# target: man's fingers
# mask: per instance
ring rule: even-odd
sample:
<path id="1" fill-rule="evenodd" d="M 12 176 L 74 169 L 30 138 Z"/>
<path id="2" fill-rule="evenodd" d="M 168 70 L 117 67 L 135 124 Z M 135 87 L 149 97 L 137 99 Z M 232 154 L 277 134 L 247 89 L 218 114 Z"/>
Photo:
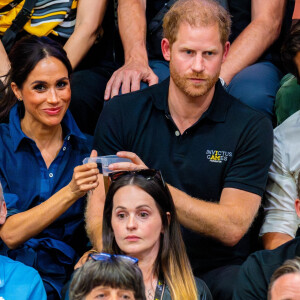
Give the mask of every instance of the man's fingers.
<path id="1" fill-rule="evenodd" d="M 122 83 L 121 92 L 123 94 L 129 93 L 131 91 L 130 86 L 131 88 L 131 80 L 130 76 L 126 76 L 125 74 L 124 79 Z"/>
<path id="2" fill-rule="evenodd" d="M 114 73 L 108 82 L 106 86 L 105 92 L 104 95 L 104 100 L 109 100 L 110 98 L 111 91 L 115 76 L 115 73 Z"/>
<path id="3" fill-rule="evenodd" d="M 147 81 L 149 85 L 150 86 L 158 83 L 158 78 L 152 70 L 151 71 L 148 77 L 147 76 Z"/>
<path id="4" fill-rule="evenodd" d="M 117 156 L 124 158 L 128 158 L 129 159 L 135 164 L 142 164 L 144 165 L 143 161 L 139 158 L 139 156 L 132 152 L 126 151 L 119 151 L 118 153 L 117 151 Z"/>
<path id="5" fill-rule="evenodd" d="M 93 149 L 90 155 L 90 157 L 97 157 L 97 151 Z"/>

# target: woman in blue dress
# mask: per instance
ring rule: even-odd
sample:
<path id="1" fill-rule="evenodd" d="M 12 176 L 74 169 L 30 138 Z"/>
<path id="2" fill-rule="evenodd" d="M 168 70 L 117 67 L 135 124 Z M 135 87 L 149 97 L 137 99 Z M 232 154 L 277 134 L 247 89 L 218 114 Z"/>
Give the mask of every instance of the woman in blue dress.
<path id="1" fill-rule="evenodd" d="M 42 277 L 49 299 L 59 299 L 62 287 L 68 278 L 76 261 L 85 249 L 87 241 L 84 229 L 84 195 L 98 185 L 97 176 L 98 172 L 97 165 L 93 163 L 82 165 L 83 158 L 89 155 L 90 149 L 88 142 L 75 123 L 68 109 L 71 98 L 70 83 L 71 66 L 65 52 L 60 45 L 45 37 L 30 36 L 19 40 L 10 53 L 11 68 L 5 79 L 5 95 L 0 101 L 0 119 L 10 118 L 8 124 L 0 124 L 0 176 L 8 211 L 8 219 L 0 228 L 0 236 L 3 242 L 0 249 L 2 254 L 36 268 Z"/>

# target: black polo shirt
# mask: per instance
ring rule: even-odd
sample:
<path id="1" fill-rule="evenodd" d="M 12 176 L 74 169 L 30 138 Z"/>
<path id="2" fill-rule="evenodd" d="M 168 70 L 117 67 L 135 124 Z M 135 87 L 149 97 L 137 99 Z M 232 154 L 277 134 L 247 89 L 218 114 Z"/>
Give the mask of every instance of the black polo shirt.
<path id="1" fill-rule="evenodd" d="M 209 108 L 194 125 L 181 134 L 173 121 L 168 108 L 168 96 L 169 78 L 161 83 L 140 91 L 115 97 L 104 108 L 98 122 L 94 137 L 94 146 L 99 155 L 115 154 L 119 150 L 131 151 L 137 154 L 149 168 L 160 169 L 166 182 L 194 197 L 208 201 L 218 202 L 223 188 L 228 187 L 244 190 L 262 196 L 265 188 L 269 166 L 272 160 L 272 145 L 273 131 L 270 121 L 261 113 L 249 107 L 227 94 L 219 82 L 216 85 L 215 93 Z M 189 257 L 196 274 L 230 263 L 240 264 L 251 251 L 250 235 L 246 235 L 235 247 L 227 247 L 220 243 L 183 228 L 183 233 Z"/>
<path id="2" fill-rule="evenodd" d="M 248 258 L 242 266 L 238 274 L 238 278 L 234 289 L 233 300 L 263 300 L 267 299 L 268 288 L 271 277 L 277 268 L 279 268 L 286 260 L 295 258 L 300 256 L 300 238 L 298 237 L 273 250 L 266 250 L 258 251 L 249 256 Z"/>

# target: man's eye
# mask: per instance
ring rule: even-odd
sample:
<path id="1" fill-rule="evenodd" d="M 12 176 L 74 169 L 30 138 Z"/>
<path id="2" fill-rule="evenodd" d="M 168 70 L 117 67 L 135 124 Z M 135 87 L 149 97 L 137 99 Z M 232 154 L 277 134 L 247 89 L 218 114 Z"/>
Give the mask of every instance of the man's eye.
<path id="1" fill-rule="evenodd" d="M 209 51 L 205 53 L 207 54 L 205 55 L 209 56 L 213 55 L 213 52 Z"/>
<path id="2" fill-rule="evenodd" d="M 42 91 L 46 90 L 46 86 L 42 84 L 38 84 L 34 86 L 34 90 L 38 91 Z"/>
<path id="3" fill-rule="evenodd" d="M 185 53 L 188 54 L 192 54 L 192 51 L 190 50 L 186 50 Z"/>

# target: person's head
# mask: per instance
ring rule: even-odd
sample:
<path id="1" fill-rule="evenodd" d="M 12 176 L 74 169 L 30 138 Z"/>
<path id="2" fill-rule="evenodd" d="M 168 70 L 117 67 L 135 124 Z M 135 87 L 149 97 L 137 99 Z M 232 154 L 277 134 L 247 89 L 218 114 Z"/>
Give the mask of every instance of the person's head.
<path id="1" fill-rule="evenodd" d="M 28 117 L 30 121 L 37 121 L 47 125 L 55 124 L 61 120 L 67 109 L 71 98 L 70 84 L 69 80 L 72 69 L 71 65 L 64 50 L 61 45 L 46 37 L 39 37 L 31 35 L 23 38 L 17 42 L 9 53 L 9 57 L 11 64 L 11 68 L 5 79 L 6 85 L 6 96 L 1 100 L 0 107 L 2 110 L 0 118 L 6 118 L 12 106 L 16 103 L 17 99 L 24 104 L 24 119 Z"/>
<path id="2" fill-rule="evenodd" d="M 271 278 L 268 291 L 268 300 L 283 300 L 287 299 L 292 300 L 296 300 L 300 299 L 300 288 L 299 290 L 300 282 L 300 258 L 296 256 L 296 258 L 288 260 L 280 267 L 274 272 Z"/>
<path id="3" fill-rule="evenodd" d="M 298 80 L 298 84 L 300 80 L 300 22 L 298 21 L 291 29 L 291 30 L 283 44 L 281 50 L 281 56 L 282 62 L 288 72 L 292 73 Z"/>
<path id="4" fill-rule="evenodd" d="M 154 271 L 158 277 L 162 273 L 170 288 L 174 300 L 188 298 L 191 294 L 195 296 L 196 292 L 193 288 L 195 284 L 185 250 L 181 235 L 180 226 L 177 219 L 174 203 L 167 187 L 162 180 L 160 172 L 154 170 L 148 169 L 131 172 L 117 172 L 110 175 L 112 182 L 108 191 L 105 204 L 103 218 L 103 251 L 110 253 L 125 254 L 142 259 L 148 257 L 154 257 Z M 179 297 L 184 294 L 183 298 Z"/>
<path id="5" fill-rule="evenodd" d="M 70 286 L 70 300 L 95 300 L 100 298 L 104 300 L 119 300 L 123 299 L 134 300 L 146 300 L 143 278 L 141 271 L 135 262 L 134 262 L 129 258 L 104 254 L 93 254 L 88 262 L 76 271 Z"/>
<path id="6" fill-rule="evenodd" d="M 228 36 L 229 36 L 231 23 L 229 14 L 225 9 L 216 2 L 212 0 L 178 0 L 166 14 L 163 21 L 163 27 L 164 37 L 162 41 L 162 52 L 165 59 L 170 62 L 170 87 L 191 98 L 199 97 L 214 93 L 213 88 L 219 77 L 221 66 L 225 59 L 229 50 Z"/>
<path id="7" fill-rule="evenodd" d="M 2 186 L 0 181 L 0 225 L 4 224 L 6 219 L 7 214 L 7 210 L 6 205 L 4 198 Z"/>

